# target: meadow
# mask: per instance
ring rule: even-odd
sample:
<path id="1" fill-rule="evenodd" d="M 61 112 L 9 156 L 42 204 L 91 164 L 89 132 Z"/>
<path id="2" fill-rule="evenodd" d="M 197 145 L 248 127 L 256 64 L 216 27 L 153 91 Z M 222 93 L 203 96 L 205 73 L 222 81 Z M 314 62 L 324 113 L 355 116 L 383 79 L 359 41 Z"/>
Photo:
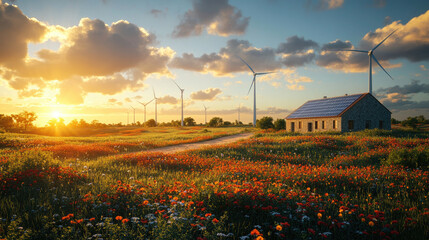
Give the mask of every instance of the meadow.
<path id="1" fill-rule="evenodd" d="M 284 132 L 259 131 L 250 139 L 235 143 L 176 154 L 146 153 L 137 150 L 161 146 L 166 142 L 172 144 L 204 138 L 206 132 L 216 136 L 225 131 L 231 134 L 230 128 L 204 129 L 186 128 L 169 135 L 168 140 L 145 139 L 144 135 L 79 138 L 50 138 L 31 135 L 4 135 L 1 140 L 0 175 L 0 239 L 248 239 L 429 239 L 429 174 L 428 170 L 429 148 L 428 134 L 406 134 L 376 130 L 344 134 L 317 134 L 297 135 Z M 97 146 L 105 146 L 107 141 L 128 143 L 149 142 L 153 145 L 118 152 L 98 151 Z M 52 146 L 74 146 L 94 145 L 81 152 L 74 149 L 60 155 Z M 180 132 L 197 131 L 196 136 L 180 139 Z"/>

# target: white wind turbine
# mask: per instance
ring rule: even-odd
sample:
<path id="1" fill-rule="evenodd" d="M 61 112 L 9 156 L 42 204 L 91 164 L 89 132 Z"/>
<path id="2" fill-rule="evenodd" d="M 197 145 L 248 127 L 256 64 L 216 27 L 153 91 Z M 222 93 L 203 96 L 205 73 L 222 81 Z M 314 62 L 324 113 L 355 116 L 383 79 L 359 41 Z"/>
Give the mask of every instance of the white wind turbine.
<path id="1" fill-rule="evenodd" d="M 375 61 L 388 76 L 393 80 L 392 76 L 386 71 L 376 58 L 374 54 L 374 51 L 388 38 L 394 33 L 398 30 L 395 30 L 384 39 L 378 44 L 370 50 L 369 51 L 363 50 L 334 50 L 337 51 L 347 51 L 356 52 L 367 53 L 369 57 L 369 80 L 368 85 L 369 89 L 368 91 L 371 95 L 372 93 L 372 59 L 376 60 Z"/>
<path id="2" fill-rule="evenodd" d="M 154 100 L 154 99 L 150 100 L 149 102 L 145 103 L 143 103 L 139 101 L 138 102 L 144 106 L 144 123 L 146 123 L 146 106 Z"/>
<path id="3" fill-rule="evenodd" d="M 153 100 L 155 100 L 155 125 L 157 125 L 157 99 L 158 99 L 155 94 L 154 88 L 152 86 L 154 98 Z"/>
<path id="4" fill-rule="evenodd" d="M 256 72 L 252 69 L 248 63 L 244 61 L 241 57 L 239 57 L 243 63 L 245 63 L 252 72 L 253 74 L 253 78 L 252 83 L 249 89 L 248 94 L 249 94 L 252 87 L 253 85 L 254 93 L 254 98 L 253 115 L 253 125 L 255 128 L 256 124 L 256 76 L 259 75 L 263 75 L 268 74 L 273 72 Z"/>
<path id="5" fill-rule="evenodd" d="M 130 105 L 131 109 L 132 108 L 134 112 L 134 125 L 135 123 L 135 108 Z"/>
<path id="6" fill-rule="evenodd" d="M 181 124 L 182 128 L 184 125 L 183 110 L 183 95 L 184 89 L 180 88 L 180 87 L 173 79 L 172 81 L 174 82 L 181 92 Z"/>
<path id="7" fill-rule="evenodd" d="M 206 115 L 207 111 L 207 107 L 203 104 L 205 111 L 205 123 L 207 126 L 207 113 Z"/>

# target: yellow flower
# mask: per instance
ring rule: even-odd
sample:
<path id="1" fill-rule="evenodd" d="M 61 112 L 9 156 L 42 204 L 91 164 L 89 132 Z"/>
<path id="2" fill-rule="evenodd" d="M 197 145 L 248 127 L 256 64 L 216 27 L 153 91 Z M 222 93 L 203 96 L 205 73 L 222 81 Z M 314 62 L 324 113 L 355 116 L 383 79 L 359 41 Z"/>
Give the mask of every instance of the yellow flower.
<path id="1" fill-rule="evenodd" d="M 282 226 L 281 225 L 277 225 L 276 228 L 276 230 L 281 231 L 282 231 Z"/>
<path id="2" fill-rule="evenodd" d="M 320 220 L 322 217 L 322 213 L 318 213 L 317 216 Z"/>
<path id="3" fill-rule="evenodd" d="M 341 218 L 344 216 L 340 213 L 338 216 Z"/>
<path id="4" fill-rule="evenodd" d="M 263 240 L 265 239 L 261 236 L 259 236 L 255 239 L 258 240 Z"/>

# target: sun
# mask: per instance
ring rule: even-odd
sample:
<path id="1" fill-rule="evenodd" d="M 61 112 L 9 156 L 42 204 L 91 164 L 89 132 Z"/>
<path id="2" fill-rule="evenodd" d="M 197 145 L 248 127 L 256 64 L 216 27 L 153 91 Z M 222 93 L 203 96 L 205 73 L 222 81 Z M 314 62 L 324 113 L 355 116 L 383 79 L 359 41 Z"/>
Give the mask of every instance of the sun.
<path id="1" fill-rule="evenodd" d="M 57 111 L 53 111 L 55 112 L 52 112 L 52 117 L 58 119 L 63 115 L 59 112 Z"/>

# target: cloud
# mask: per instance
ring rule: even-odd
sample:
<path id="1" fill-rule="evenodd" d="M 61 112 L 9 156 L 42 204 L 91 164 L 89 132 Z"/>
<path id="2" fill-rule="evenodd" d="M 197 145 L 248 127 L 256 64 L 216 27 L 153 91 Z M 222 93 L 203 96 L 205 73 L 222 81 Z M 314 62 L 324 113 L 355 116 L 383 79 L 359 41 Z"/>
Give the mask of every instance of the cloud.
<path id="1" fill-rule="evenodd" d="M 385 26 L 391 24 L 393 22 L 390 16 L 386 16 L 384 20 L 384 24 Z"/>
<path id="2" fill-rule="evenodd" d="M 0 65 L 4 64 L 8 66 L 22 64 L 22 62 L 27 55 L 27 46 L 29 42 L 37 43 L 42 41 L 48 29 L 44 24 L 33 18 L 27 18 L 17 6 L 7 4 L 0 1 Z"/>
<path id="3" fill-rule="evenodd" d="M 156 9 L 153 9 L 150 11 L 150 15 L 151 13 L 154 17 L 158 17 L 165 12 L 161 11 L 163 10 Z"/>
<path id="4" fill-rule="evenodd" d="M 80 84 L 82 84 L 82 88 L 85 92 L 89 92 L 100 93 L 107 95 L 113 95 L 122 92 L 126 90 L 135 90 L 143 88 L 143 84 L 138 81 L 134 80 L 130 80 L 125 78 L 120 74 L 115 74 L 111 76 L 101 77 L 92 77 L 85 81 Z"/>
<path id="5" fill-rule="evenodd" d="M 174 105 L 178 103 L 178 99 L 175 98 L 169 95 L 167 95 L 162 97 L 161 97 L 157 99 L 157 103 L 160 104 L 170 104 Z"/>
<path id="6" fill-rule="evenodd" d="M 60 82 L 59 87 L 59 94 L 56 95 L 56 99 L 58 103 L 62 104 L 71 105 L 76 105 L 84 103 L 84 98 L 86 95 L 83 90 L 81 86 L 82 84 L 82 79 L 78 77 L 74 77 Z"/>
<path id="7" fill-rule="evenodd" d="M 402 87 L 397 85 L 392 87 L 386 88 L 381 88 L 377 90 L 377 93 L 384 93 L 389 94 L 393 93 L 406 94 L 425 93 L 429 93 L 429 84 L 423 83 L 420 84 L 420 81 L 414 80 L 412 80 L 411 83 L 403 86 Z"/>
<path id="8" fill-rule="evenodd" d="M 221 94 L 223 92 L 218 88 L 210 88 L 208 89 L 199 91 L 191 93 L 190 98 L 193 100 L 200 100 L 204 101 L 213 100 L 215 99 L 217 95 Z"/>
<path id="9" fill-rule="evenodd" d="M 414 80 L 411 83 L 403 86 L 399 86 L 397 85 L 392 87 L 386 88 L 381 88 L 376 91 L 376 95 L 385 106 L 395 111 L 401 110 L 416 109 L 429 109 L 429 100 L 417 101 L 412 100 L 412 98 L 415 94 L 424 93 L 426 94 L 429 93 L 429 84 L 424 83 L 420 83 L 420 81 Z"/>
<path id="10" fill-rule="evenodd" d="M 338 8 L 342 6 L 344 2 L 344 0 L 307 0 L 306 4 L 308 8 L 321 11 L 324 10 L 328 10 Z"/>
<path id="11" fill-rule="evenodd" d="M 178 68 L 205 73 L 209 72 L 216 76 L 222 76 L 229 75 L 236 72 L 248 72 L 250 71 L 244 63 L 238 58 L 241 57 L 252 66 L 255 71 L 273 71 L 281 68 L 281 62 L 276 59 L 276 54 L 274 49 L 268 47 L 264 48 L 258 48 L 251 46 L 250 42 L 243 40 L 232 39 L 227 42 L 226 47 L 220 49 L 218 53 L 205 54 L 200 57 L 196 57 L 192 54 L 184 54 L 180 57 L 175 57 L 169 66 L 173 68 Z"/>
<path id="12" fill-rule="evenodd" d="M 170 74 L 166 65 L 170 58 L 174 55 L 174 51 L 168 48 L 156 48 L 152 46 L 155 42 L 155 36 L 150 34 L 142 28 L 123 20 L 118 21 L 109 26 L 102 21 L 97 19 L 93 20 L 87 18 L 83 18 L 78 25 L 63 30 L 61 46 L 58 51 L 43 49 L 37 53 L 39 58 L 33 58 L 28 60 L 26 64 L 14 68 L 20 76 L 31 77 L 40 77 L 51 80 L 57 79 L 62 80 L 75 75 L 82 76 L 103 76 L 125 71 L 133 71 L 140 74 L 142 79 L 148 74 L 155 73 L 167 75 Z"/>
<path id="13" fill-rule="evenodd" d="M 243 17 L 241 11 L 229 4 L 227 0 L 219 0 L 215 1 L 209 0 L 193 0 L 193 8 L 185 13 L 180 22 L 173 32 L 173 36 L 178 38 L 183 37 L 188 37 L 192 35 L 202 35 L 203 30 L 207 30 L 208 34 L 225 36 L 234 35 L 239 35 L 244 34 L 249 22 L 250 17 Z"/>
<path id="14" fill-rule="evenodd" d="M 277 49 L 277 53 L 281 53 L 292 54 L 306 52 L 306 50 L 313 48 L 317 48 L 318 44 L 315 42 L 311 40 L 305 40 L 303 37 L 301 38 L 295 35 L 296 36 L 289 37 L 287 38 L 285 43 L 280 43 Z"/>
<path id="15" fill-rule="evenodd" d="M 367 71 L 368 67 L 368 58 L 367 54 L 363 54 L 347 52 L 329 52 L 326 50 L 334 50 L 334 44 L 342 45 L 339 49 L 358 49 L 367 50 L 371 49 L 379 43 L 393 31 L 398 30 L 375 51 L 375 55 L 381 64 L 386 68 L 400 67 L 402 64 L 393 64 L 388 61 L 403 58 L 412 62 L 429 61 L 429 29 L 427 27 L 429 24 L 429 10 L 424 13 L 412 19 L 405 24 L 400 23 L 400 21 L 395 21 L 387 25 L 372 32 L 367 33 L 362 39 L 356 48 L 349 43 L 347 47 L 341 40 L 327 44 L 322 47 L 322 51 L 316 62 L 320 66 L 332 69 L 341 70 L 347 72 L 360 72 Z"/>

